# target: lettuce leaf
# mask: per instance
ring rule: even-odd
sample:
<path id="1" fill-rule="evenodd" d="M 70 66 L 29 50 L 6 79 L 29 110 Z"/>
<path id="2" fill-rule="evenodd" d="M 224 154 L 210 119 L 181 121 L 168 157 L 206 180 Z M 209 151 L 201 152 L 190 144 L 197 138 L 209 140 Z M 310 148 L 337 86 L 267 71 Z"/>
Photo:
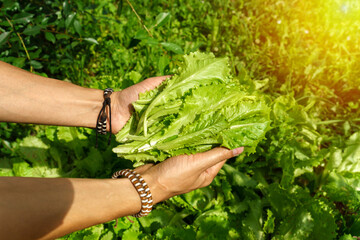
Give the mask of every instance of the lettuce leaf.
<path id="1" fill-rule="evenodd" d="M 231 78 L 230 71 L 226 58 L 215 58 L 213 54 L 208 54 L 196 52 L 184 56 L 184 62 L 178 69 L 178 73 L 161 84 L 158 88 L 140 95 L 139 100 L 133 103 L 135 112 L 125 127 L 115 136 L 120 145 L 112 149 L 118 156 L 141 163 L 145 160 L 162 161 L 169 157 L 184 154 L 189 154 L 206 151 L 217 146 L 222 146 L 230 149 L 245 146 L 249 153 L 254 152 L 257 145 L 265 136 L 266 132 L 270 129 L 270 111 L 265 96 L 258 93 L 249 92 L 239 85 L 239 81 Z"/>

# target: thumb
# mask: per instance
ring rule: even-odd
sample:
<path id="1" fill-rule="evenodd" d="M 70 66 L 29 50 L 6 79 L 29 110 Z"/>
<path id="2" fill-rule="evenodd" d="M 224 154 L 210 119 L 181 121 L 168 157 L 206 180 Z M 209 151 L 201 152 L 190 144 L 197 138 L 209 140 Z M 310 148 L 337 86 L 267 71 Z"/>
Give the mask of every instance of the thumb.
<path id="1" fill-rule="evenodd" d="M 171 75 L 168 75 L 164 76 L 154 77 L 148 78 L 140 82 L 135 85 L 132 86 L 136 87 L 135 86 L 137 87 L 145 90 L 148 91 L 153 89 L 162 83 L 166 79 L 171 77 Z"/>
<path id="2" fill-rule="evenodd" d="M 243 152 L 244 148 L 245 147 L 242 147 L 231 150 L 225 148 L 219 147 L 213 149 L 206 152 L 196 154 L 194 157 L 194 162 L 195 162 L 200 165 L 198 167 L 204 171 L 221 162 L 228 159 L 236 156 Z"/>

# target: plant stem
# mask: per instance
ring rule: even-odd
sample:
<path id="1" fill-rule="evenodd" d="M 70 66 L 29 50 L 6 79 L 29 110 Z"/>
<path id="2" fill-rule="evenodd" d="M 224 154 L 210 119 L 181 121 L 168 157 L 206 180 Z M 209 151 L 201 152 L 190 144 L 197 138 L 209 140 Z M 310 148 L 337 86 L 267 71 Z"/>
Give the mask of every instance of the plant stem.
<path id="1" fill-rule="evenodd" d="M 6 17 L 7 20 L 10 25 L 15 33 L 16 33 L 21 42 L 22 45 L 25 51 L 27 57 L 30 62 L 31 59 L 28 52 L 24 42 L 21 36 L 15 29 L 11 21 Z M 30 64 L 30 72 L 33 72 L 33 68 Z"/>
<path id="2" fill-rule="evenodd" d="M 328 120 L 326 121 L 320 121 L 315 124 L 318 125 L 322 125 L 331 124 L 343 122 L 346 120 Z"/>
<path id="3" fill-rule="evenodd" d="M 126 0 L 129 5 L 131 8 L 133 12 L 134 12 L 143 28 L 145 29 L 151 38 L 153 38 L 153 36 L 147 27 L 146 27 L 141 18 L 137 13 L 133 6 L 130 2 L 129 0 Z"/>

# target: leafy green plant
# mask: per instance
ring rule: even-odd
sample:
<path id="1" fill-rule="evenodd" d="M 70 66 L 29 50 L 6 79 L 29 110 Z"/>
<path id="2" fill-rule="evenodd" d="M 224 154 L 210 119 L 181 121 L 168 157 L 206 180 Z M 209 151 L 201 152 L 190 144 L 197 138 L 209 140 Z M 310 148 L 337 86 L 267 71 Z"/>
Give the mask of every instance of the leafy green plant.
<path id="1" fill-rule="evenodd" d="M 139 100 L 133 104 L 135 112 L 127 124 L 116 136 L 117 140 L 123 143 L 112 150 L 119 156 L 142 163 L 146 160 L 161 161 L 172 156 L 201 152 L 208 150 L 216 146 L 221 146 L 233 149 L 244 146 L 247 152 L 253 152 L 256 146 L 264 137 L 270 125 L 269 115 L 270 111 L 263 96 L 240 89 L 239 83 L 231 79 L 227 61 L 223 58 L 216 58 L 211 54 L 197 52 L 184 56 L 184 62 L 179 68 L 179 73 L 162 83 L 159 87 L 140 96 Z"/>
<path id="2" fill-rule="evenodd" d="M 113 87 L 120 90 L 151 76 L 174 74 L 182 55 L 199 50 L 213 53 L 218 57 L 228 57 L 232 74 L 247 92 L 264 92 L 269 96 L 272 124 L 265 140 L 261 141 L 253 154 L 229 160 L 209 187 L 176 197 L 156 206 L 150 216 L 132 221 L 121 217 L 117 228 L 114 221 L 96 226 L 68 235 L 63 239 L 167 239 L 351 239 L 360 236 L 359 207 L 359 118 L 359 37 L 358 24 L 359 6 L 357 1 L 299 1 L 295 0 L 235 1 L 214 0 L 210 1 L 179 0 L 157 1 L 130 1 L 134 10 L 124 1 L 56 1 L 3 1 L 0 6 L 0 59 L 38 74 L 73 82 L 86 87 L 100 88 Z M 95 135 L 91 129 L 46 126 L 25 126 L 17 124 L 1 123 L 0 176 L 81 177 L 109 177 L 113 171 L 133 166 L 131 162 L 119 158 L 110 150 L 118 144 L 107 147 L 105 143 L 94 149 Z"/>
<path id="3" fill-rule="evenodd" d="M 82 52 L 89 51 L 91 44 L 99 44 L 95 39 L 84 35 L 81 24 L 73 5 L 67 1 L 43 2 L 26 3 L 21 1 L 4 1 L 1 10 L 2 20 L 0 24 L 0 31 L 2 32 L 0 36 L 0 47 L 7 50 L 1 51 L 0 58 L 5 61 L 11 63 L 16 66 L 30 70 L 31 72 L 40 71 L 49 75 L 61 75 L 62 70 L 67 69 L 78 57 L 73 55 L 77 51 Z M 79 3 L 77 11 L 81 11 L 83 6 Z M 80 62 L 84 65 L 85 57 Z M 55 50 L 53 46 L 57 46 Z"/>

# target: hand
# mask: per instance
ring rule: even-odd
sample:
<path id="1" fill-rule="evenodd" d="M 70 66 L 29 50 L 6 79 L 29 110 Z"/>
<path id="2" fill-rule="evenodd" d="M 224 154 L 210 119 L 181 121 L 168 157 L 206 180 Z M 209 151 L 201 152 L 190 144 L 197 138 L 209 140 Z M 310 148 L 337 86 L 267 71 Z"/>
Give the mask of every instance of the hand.
<path id="1" fill-rule="evenodd" d="M 243 147 L 232 150 L 218 147 L 206 152 L 190 155 L 182 155 L 170 158 L 156 165 L 150 164 L 144 165 L 135 169 L 139 173 L 140 173 L 148 184 L 152 193 L 154 204 L 165 200 L 176 195 L 182 194 L 200 188 L 210 185 L 214 178 L 226 161 L 228 159 L 236 156 L 243 152 L 244 148 Z"/>
<path id="2" fill-rule="evenodd" d="M 119 132 L 129 119 L 132 113 L 132 103 L 139 99 L 139 94 L 153 89 L 158 86 L 161 82 L 170 77 L 170 75 L 166 76 L 155 77 L 149 78 L 141 82 L 127 88 L 121 91 L 114 92 L 111 97 L 112 105 L 111 103 L 112 109 L 112 133 L 117 134 L 115 133 Z"/>
<path id="3" fill-rule="evenodd" d="M 83 87 L 67 82 L 43 77 L 23 70 L 8 64 L 0 61 L 0 96 L 7 96 L 0 98 L 0 105 L 2 108 L 0 111 L 0 122 L 7 122 L 41 124 L 59 126 L 71 126 L 95 128 L 97 118 L 103 103 L 103 90 Z M 122 91 L 115 92 L 111 95 L 112 105 L 112 132 L 117 133 L 126 123 L 130 117 L 132 108 L 131 103 L 137 100 L 140 93 L 153 89 L 169 76 L 161 76 L 147 79 Z M 109 123 L 107 126 L 109 131 Z"/>
<path id="4" fill-rule="evenodd" d="M 243 148 L 231 150 L 223 148 L 216 148 L 209 151 L 192 155 L 182 155 L 170 158 L 159 164 L 155 165 L 151 164 L 147 164 L 136 169 L 137 172 L 143 175 L 151 190 L 153 196 L 154 204 L 165 200 L 173 196 L 189 192 L 193 190 L 207 186 L 211 183 L 227 159 L 238 155 L 243 152 Z M 170 76 L 157 77 L 149 78 L 139 83 L 118 92 L 114 92 L 112 96 L 112 132 L 117 134 L 129 119 L 132 113 L 132 103 L 138 99 L 140 93 L 154 89 L 163 81 Z"/>

